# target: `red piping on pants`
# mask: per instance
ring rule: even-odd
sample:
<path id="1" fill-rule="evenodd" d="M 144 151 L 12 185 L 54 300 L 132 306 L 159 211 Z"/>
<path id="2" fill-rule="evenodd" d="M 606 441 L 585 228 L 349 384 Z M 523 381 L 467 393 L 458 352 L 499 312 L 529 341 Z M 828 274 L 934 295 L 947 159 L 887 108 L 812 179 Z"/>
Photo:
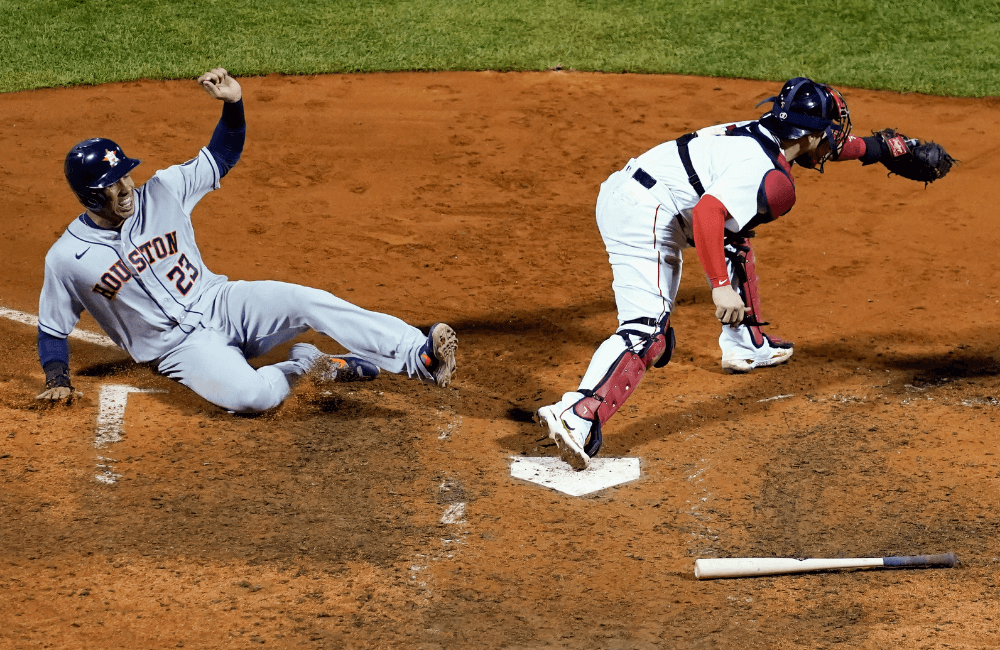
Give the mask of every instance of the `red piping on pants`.
<path id="1" fill-rule="evenodd" d="M 656 226 L 658 218 L 658 213 L 660 205 L 657 205 L 654 214 L 653 237 L 653 246 L 657 253 L 658 266 L 657 267 L 657 288 L 663 304 L 661 308 L 661 314 L 665 308 L 665 300 L 660 283 L 662 277 L 659 272 L 660 265 L 662 264 L 662 254 L 656 247 Z"/>

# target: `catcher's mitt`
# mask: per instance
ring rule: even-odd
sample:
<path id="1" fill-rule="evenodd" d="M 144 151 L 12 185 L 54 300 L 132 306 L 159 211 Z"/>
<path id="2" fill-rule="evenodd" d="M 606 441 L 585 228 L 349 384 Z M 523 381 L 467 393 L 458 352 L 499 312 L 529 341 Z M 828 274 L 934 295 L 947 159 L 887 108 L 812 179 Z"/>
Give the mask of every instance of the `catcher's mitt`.
<path id="1" fill-rule="evenodd" d="M 888 128 L 872 133 L 882 140 L 886 152 L 879 160 L 890 172 L 915 181 L 923 181 L 925 185 L 945 176 L 957 161 L 939 144 L 932 142 L 925 142 L 900 134 L 893 129 Z"/>

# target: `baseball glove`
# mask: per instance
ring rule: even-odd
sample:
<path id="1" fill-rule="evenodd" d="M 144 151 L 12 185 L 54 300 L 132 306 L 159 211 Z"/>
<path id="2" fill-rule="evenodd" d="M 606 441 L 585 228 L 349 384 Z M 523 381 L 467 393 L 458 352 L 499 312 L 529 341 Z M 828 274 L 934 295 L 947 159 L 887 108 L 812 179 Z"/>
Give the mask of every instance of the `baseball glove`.
<path id="1" fill-rule="evenodd" d="M 883 141 L 888 154 L 881 157 L 880 162 L 888 169 L 890 174 L 896 174 L 908 179 L 924 182 L 925 185 L 945 176 L 957 161 L 939 144 L 932 142 L 923 142 L 915 138 L 910 138 L 892 129 L 888 128 L 872 133 Z"/>

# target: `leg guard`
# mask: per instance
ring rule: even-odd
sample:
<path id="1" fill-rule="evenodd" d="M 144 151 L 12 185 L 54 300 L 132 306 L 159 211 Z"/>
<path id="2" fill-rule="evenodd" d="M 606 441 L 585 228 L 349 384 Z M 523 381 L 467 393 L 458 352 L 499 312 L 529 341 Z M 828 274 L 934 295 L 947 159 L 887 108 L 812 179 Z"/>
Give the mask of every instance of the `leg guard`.
<path id="1" fill-rule="evenodd" d="M 758 348 L 763 347 L 766 338 L 771 347 L 787 349 L 793 347 L 792 343 L 764 333 L 762 327 L 768 323 L 764 321 L 761 311 L 758 277 L 755 268 L 755 257 L 748 237 L 738 237 L 727 242 L 725 254 L 732 268 L 731 280 L 733 288 L 738 292 L 748 309 L 744 322 L 750 333 L 753 345 Z"/>
<path id="2" fill-rule="evenodd" d="M 579 390 L 585 397 L 573 406 L 573 411 L 577 416 L 593 422 L 590 436 L 583 449 L 591 457 L 597 454 L 603 442 L 601 426 L 616 412 L 632 393 L 650 367 L 661 368 L 669 362 L 675 343 L 674 331 L 669 325 L 669 313 L 658 322 L 648 319 L 639 320 L 644 324 L 651 320 L 656 330 L 651 334 L 635 330 L 621 329 L 616 333 L 625 340 L 626 349 L 611 366 L 595 388 Z M 632 342 L 632 336 L 639 338 L 637 344 Z"/>

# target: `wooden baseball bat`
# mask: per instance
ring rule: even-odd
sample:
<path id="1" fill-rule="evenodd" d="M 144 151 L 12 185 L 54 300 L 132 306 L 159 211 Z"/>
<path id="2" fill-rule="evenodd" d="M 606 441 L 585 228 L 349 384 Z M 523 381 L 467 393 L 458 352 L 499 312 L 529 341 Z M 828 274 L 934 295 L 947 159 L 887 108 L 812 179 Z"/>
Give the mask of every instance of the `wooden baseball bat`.
<path id="1" fill-rule="evenodd" d="M 718 558 L 696 559 L 694 572 L 697 579 L 705 579 L 773 575 L 837 569 L 879 567 L 891 568 L 944 566 L 953 567 L 958 564 L 958 559 L 952 552 L 947 554 L 924 556 L 906 556 L 875 558 L 813 558 L 805 559 L 783 558 Z"/>

